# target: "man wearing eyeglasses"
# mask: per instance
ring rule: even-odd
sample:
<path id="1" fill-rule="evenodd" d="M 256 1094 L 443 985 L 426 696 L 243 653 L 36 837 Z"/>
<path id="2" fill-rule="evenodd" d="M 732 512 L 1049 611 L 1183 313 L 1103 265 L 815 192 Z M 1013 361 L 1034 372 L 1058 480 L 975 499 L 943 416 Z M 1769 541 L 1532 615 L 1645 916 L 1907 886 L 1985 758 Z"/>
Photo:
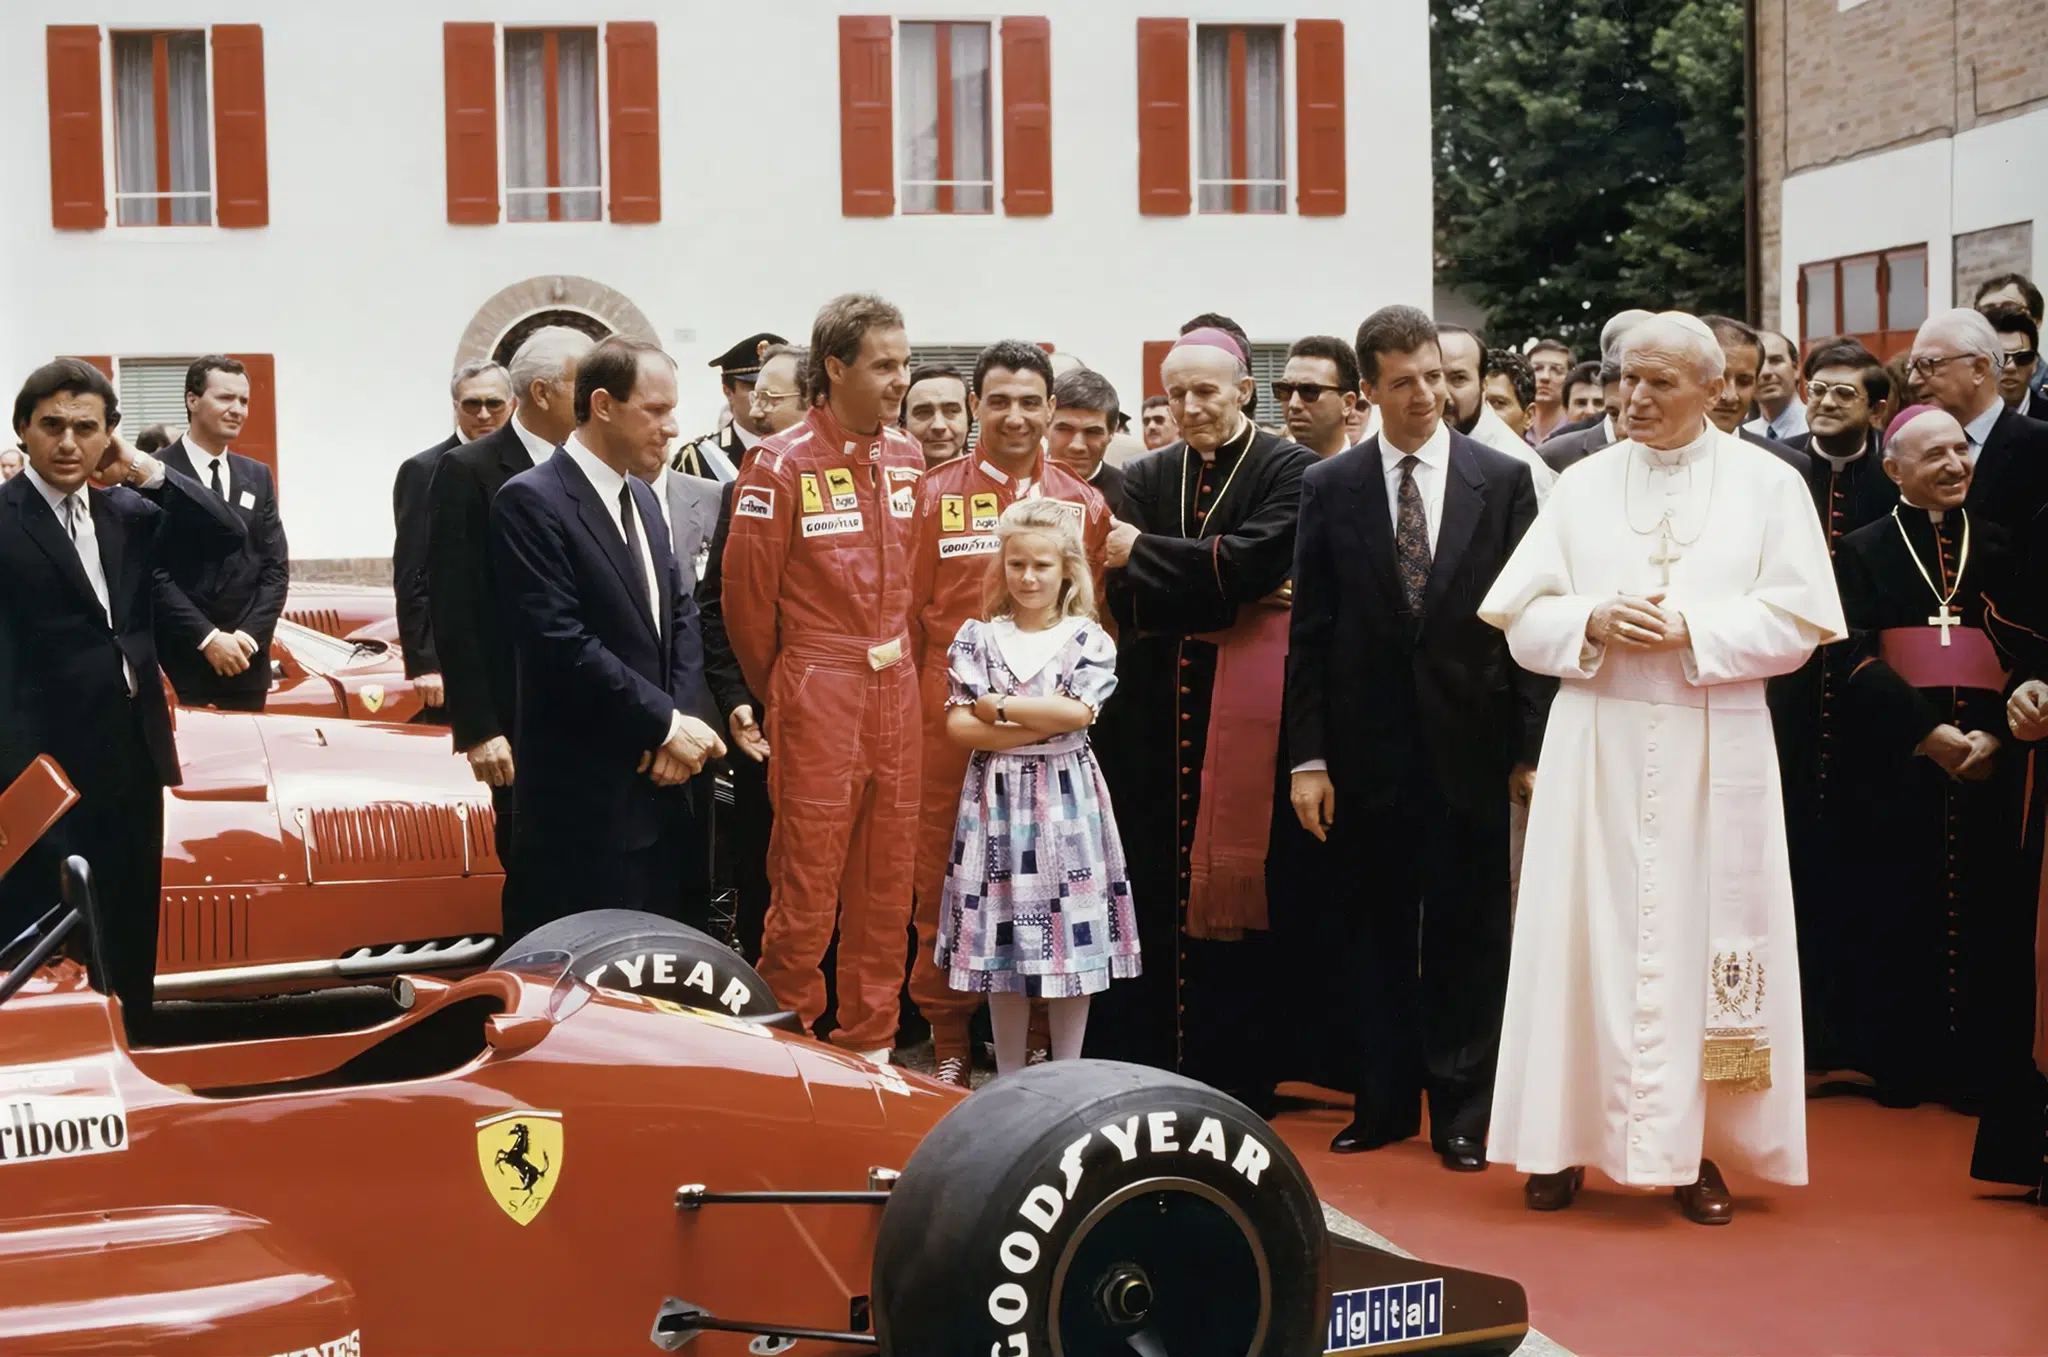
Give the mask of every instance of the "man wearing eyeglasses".
<path id="1" fill-rule="evenodd" d="M 1918 329 L 1907 368 L 1913 399 L 1939 406 L 1963 425 L 1973 471 L 1966 505 L 1976 519 L 1997 523 L 2013 532 L 2023 532 L 2048 500 L 2048 425 L 2017 413 L 2000 397 L 1999 376 L 2006 362 L 2006 350 L 1990 320 L 1978 311 L 1961 307 L 1932 316 Z"/>
<path id="2" fill-rule="evenodd" d="M 788 343 L 781 336 L 762 331 L 742 340 L 707 364 L 720 370 L 722 392 L 728 409 L 718 428 L 683 445 L 669 462 L 672 470 L 726 484 L 733 482 L 744 454 L 772 432 L 755 409 L 752 396 L 768 350 Z"/>
<path id="3" fill-rule="evenodd" d="M 2032 386 L 2038 366 L 2039 326 L 2023 307 L 2009 303 L 1996 303 L 1980 307 L 1997 332 L 2006 352 L 2006 363 L 2000 374 L 1999 393 L 2007 405 L 2024 416 L 2048 423 L 2048 399 Z"/>
<path id="4" fill-rule="evenodd" d="M 445 688 L 431 624 L 428 585 L 428 545 L 432 518 L 430 488 L 435 471 L 446 454 L 505 425 L 516 405 L 508 372 L 494 360 L 478 358 L 462 363 L 451 378 L 450 391 L 455 430 L 440 442 L 408 458 L 400 467 L 393 486 L 395 539 L 392 557 L 398 628 L 406 675 L 423 698 L 423 716 L 444 720 Z"/>

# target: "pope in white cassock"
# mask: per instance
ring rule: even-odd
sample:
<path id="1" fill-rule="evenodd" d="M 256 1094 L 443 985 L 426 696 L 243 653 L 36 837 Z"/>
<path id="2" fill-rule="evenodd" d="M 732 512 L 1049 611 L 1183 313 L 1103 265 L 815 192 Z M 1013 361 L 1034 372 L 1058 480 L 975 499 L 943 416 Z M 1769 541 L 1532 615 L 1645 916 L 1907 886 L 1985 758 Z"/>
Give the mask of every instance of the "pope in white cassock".
<path id="1" fill-rule="evenodd" d="M 1819 522 L 1798 474 L 1764 450 L 1717 431 L 1705 416 L 1722 383 L 1722 350 L 1695 316 L 1669 311 L 1630 330 L 1621 352 L 1629 440 L 1592 455 L 1567 471 L 1478 611 L 1504 632 L 1518 664 L 1562 679 L 1543 743 L 1530 815 L 1489 1141 L 1489 1157 L 1531 1174 L 1524 1197 L 1533 1210 L 1569 1206 L 1589 1166 L 1628 1186 L 1674 1186 L 1683 1213 L 1699 1223 L 1725 1223 L 1733 1206 L 1713 1159 L 1781 1184 L 1807 1181 L 1801 1003 L 1784 819 L 1764 680 L 1797 669 L 1816 646 L 1843 638 L 1846 628 Z"/>

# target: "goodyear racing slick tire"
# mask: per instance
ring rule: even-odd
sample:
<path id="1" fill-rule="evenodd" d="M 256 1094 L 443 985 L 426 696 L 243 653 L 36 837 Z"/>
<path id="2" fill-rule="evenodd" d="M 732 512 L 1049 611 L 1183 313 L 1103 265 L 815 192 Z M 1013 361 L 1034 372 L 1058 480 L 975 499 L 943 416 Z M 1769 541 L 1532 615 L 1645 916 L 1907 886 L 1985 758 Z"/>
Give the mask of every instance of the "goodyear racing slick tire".
<path id="1" fill-rule="evenodd" d="M 1321 1275 L 1325 1233 L 1319 1201 L 1297 1160 L 1263 1120 L 1233 1099 L 1194 1081 L 1145 1067 L 1083 1060 L 1039 1065 L 992 1082 L 946 1116 L 915 1151 L 892 1191 L 879 1228 L 872 1282 L 879 1349 L 885 1357 L 1129 1357 L 1295 1357 L 1323 1351 L 1326 1332 Z"/>
<path id="2" fill-rule="evenodd" d="M 626 990 L 702 1010 L 724 1012 L 740 1018 L 768 1018 L 779 1012 L 770 988 L 736 951 L 697 929 L 657 914 L 621 909 L 600 909 L 569 915 L 540 926 L 504 950 L 496 964 L 504 968 L 541 953 L 567 953 L 567 969 L 596 986 Z"/>

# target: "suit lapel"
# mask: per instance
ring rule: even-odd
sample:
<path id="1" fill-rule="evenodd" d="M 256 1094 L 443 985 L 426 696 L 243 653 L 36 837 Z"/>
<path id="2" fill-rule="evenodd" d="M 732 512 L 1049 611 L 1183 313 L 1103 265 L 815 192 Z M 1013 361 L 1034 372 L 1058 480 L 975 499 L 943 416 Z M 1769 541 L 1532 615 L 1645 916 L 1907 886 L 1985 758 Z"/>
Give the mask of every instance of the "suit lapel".
<path id="1" fill-rule="evenodd" d="M 50 559 L 59 574 L 69 582 L 82 600 L 97 610 L 99 605 L 70 536 L 56 514 L 33 485 L 24 476 L 16 478 L 21 486 L 17 502 L 25 536 L 36 543 Z"/>
<path id="2" fill-rule="evenodd" d="M 551 461 L 558 480 L 578 506 L 579 517 L 613 567 L 627 595 L 639 604 L 633 610 L 653 630 L 653 619 L 647 615 L 643 589 L 637 582 L 619 524 L 587 478 L 566 451 L 558 449 Z"/>
<path id="3" fill-rule="evenodd" d="M 1424 616 L 1431 616 L 1457 570 L 1481 515 L 1484 479 L 1469 452 L 1460 446 L 1457 436 L 1453 435 L 1449 451 L 1436 548 L 1432 555 L 1432 566 L 1425 594 Z"/>
<path id="4" fill-rule="evenodd" d="M 1352 489 L 1356 521 L 1365 540 L 1367 557 L 1389 599 L 1399 601 L 1400 594 L 1380 439 L 1376 436 L 1357 449 L 1358 463 Z"/>

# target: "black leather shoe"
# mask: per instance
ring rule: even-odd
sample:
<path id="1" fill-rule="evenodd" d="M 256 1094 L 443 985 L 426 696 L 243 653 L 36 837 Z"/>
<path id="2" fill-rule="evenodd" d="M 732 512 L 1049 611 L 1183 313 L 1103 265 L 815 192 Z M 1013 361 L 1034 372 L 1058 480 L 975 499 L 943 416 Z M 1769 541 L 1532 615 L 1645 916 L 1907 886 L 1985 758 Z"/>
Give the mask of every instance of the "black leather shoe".
<path id="1" fill-rule="evenodd" d="M 1574 1167 L 1560 1172 L 1530 1175 L 1525 1184 L 1525 1204 L 1528 1209 L 1538 1211 L 1554 1211 L 1569 1208 L 1583 1184 L 1585 1172 L 1584 1167 Z"/>
<path id="2" fill-rule="evenodd" d="M 1371 1151 L 1413 1137 L 1419 1128 L 1396 1134 L 1362 1119 L 1356 1118 L 1333 1138 L 1330 1147 L 1333 1153 L 1347 1154 Z"/>
<path id="3" fill-rule="evenodd" d="M 1702 1159 L 1700 1166 L 1699 1178 L 1692 1185 L 1675 1188 L 1674 1192 L 1683 1214 L 1692 1222 L 1704 1225 L 1724 1225 L 1732 1219 L 1734 1206 L 1725 1182 L 1713 1161 Z"/>
<path id="4" fill-rule="evenodd" d="M 1484 1145 L 1479 1141 L 1469 1136 L 1450 1136 L 1436 1147 L 1445 1167 L 1456 1172 L 1480 1172 L 1486 1168 Z"/>

